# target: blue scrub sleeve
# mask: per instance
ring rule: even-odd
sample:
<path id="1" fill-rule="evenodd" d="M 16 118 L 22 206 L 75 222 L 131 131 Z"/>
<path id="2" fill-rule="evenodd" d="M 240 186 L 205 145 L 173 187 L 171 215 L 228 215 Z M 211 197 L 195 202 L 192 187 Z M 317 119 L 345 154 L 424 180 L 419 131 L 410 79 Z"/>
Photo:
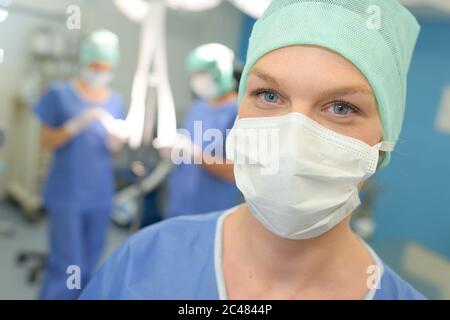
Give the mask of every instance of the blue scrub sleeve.
<path id="1" fill-rule="evenodd" d="M 33 109 L 34 114 L 38 117 L 41 122 L 46 125 L 53 128 L 62 125 L 62 118 L 60 113 L 61 107 L 58 95 L 55 89 L 50 87 L 41 97 L 34 106 Z"/>
<path id="2" fill-rule="evenodd" d="M 226 155 L 226 143 L 225 143 L 228 136 L 229 132 L 232 128 L 233 127 L 236 120 L 238 114 L 237 105 L 233 107 L 229 114 L 229 119 L 228 119 L 226 127 L 224 128 L 223 129 L 222 133 L 225 138 L 224 141 L 222 153 L 224 155 Z"/>
<path id="3" fill-rule="evenodd" d="M 235 107 L 233 107 L 229 114 L 229 118 L 225 130 L 226 128 L 226 136 L 228 136 L 229 130 L 233 127 L 237 117 L 238 112 L 237 110 L 237 106 Z"/>
<path id="4" fill-rule="evenodd" d="M 113 113 L 113 117 L 117 119 L 125 120 L 126 117 L 125 106 L 124 102 L 121 96 L 117 95 L 117 102 L 116 107 Z"/>

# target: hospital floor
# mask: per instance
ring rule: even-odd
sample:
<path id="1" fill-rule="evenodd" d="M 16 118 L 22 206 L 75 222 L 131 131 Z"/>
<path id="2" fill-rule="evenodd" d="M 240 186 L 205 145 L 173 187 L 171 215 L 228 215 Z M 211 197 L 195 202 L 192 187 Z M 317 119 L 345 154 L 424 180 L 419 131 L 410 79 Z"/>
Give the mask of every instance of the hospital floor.
<path id="1" fill-rule="evenodd" d="M 42 275 L 35 284 L 28 284 L 28 278 L 30 269 L 27 264 L 21 265 L 17 264 L 17 257 L 20 251 L 33 251 L 45 253 L 47 245 L 46 239 L 47 229 L 47 224 L 45 219 L 35 223 L 30 223 L 25 220 L 18 209 L 11 205 L 0 202 L 0 300 L 9 299 L 36 299 L 39 291 Z M 103 259 L 110 255 L 119 244 L 128 237 L 127 231 L 119 228 L 112 225 L 109 230 L 107 246 L 105 250 Z"/>

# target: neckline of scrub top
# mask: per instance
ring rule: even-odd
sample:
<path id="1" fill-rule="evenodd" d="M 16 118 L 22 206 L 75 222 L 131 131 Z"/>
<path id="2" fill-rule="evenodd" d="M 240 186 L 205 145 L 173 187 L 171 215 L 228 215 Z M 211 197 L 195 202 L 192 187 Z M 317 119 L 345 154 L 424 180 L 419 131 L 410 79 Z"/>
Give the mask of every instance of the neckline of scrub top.
<path id="1" fill-rule="evenodd" d="M 108 95 L 105 99 L 98 101 L 92 101 L 84 98 L 81 94 L 77 88 L 74 80 L 70 80 L 68 84 L 70 90 L 75 97 L 84 104 L 87 105 L 105 105 L 109 103 L 113 98 L 113 94 L 112 94 L 111 90 L 109 90 Z"/>
<path id="2" fill-rule="evenodd" d="M 374 263 L 379 274 L 377 281 L 373 286 L 373 288 L 368 291 L 364 298 L 364 300 L 373 300 L 374 297 L 377 289 L 380 288 L 381 279 L 382 279 L 384 272 L 384 265 L 380 258 L 376 253 L 363 239 L 359 237 L 362 242 L 366 247 L 368 249 L 369 253 L 371 256 Z"/>
<path id="3" fill-rule="evenodd" d="M 222 262 L 223 236 L 223 223 L 226 217 L 227 217 L 243 204 L 241 204 L 230 209 L 225 211 L 219 218 L 217 221 L 214 245 L 214 263 L 216 278 L 216 282 L 220 301 L 221 300 L 228 300 L 228 297 L 225 282 L 223 271 Z M 377 289 L 381 281 L 384 271 L 384 267 L 382 262 L 378 255 L 375 252 L 364 240 L 360 238 L 363 244 L 366 246 L 379 274 L 377 281 L 369 291 L 364 296 L 363 300 L 373 300 Z"/>

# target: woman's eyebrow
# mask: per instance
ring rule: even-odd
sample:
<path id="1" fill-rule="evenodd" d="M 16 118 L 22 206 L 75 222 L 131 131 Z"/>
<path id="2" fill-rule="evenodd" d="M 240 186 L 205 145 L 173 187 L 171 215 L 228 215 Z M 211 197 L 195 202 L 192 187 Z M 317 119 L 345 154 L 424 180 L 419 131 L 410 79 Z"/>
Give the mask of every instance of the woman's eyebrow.
<path id="1" fill-rule="evenodd" d="M 372 96 L 373 94 L 372 90 L 366 87 L 367 86 L 363 86 L 355 85 L 357 86 L 352 86 L 337 88 L 330 89 L 324 90 L 318 93 L 319 96 L 324 96 L 328 97 L 335 96 L 342 96 L 358 94 L 363 94 Z"/>
<path id="2" fill-rule="evenodd" d="M 317 96 L 325 97 L 340 96 L 344 96 L 358 94 L 363 94 L 373 96 L 372 90 L 366 86 L 360 85 L 355 85 L 353 86 L 349 86 L 345 87 L 328 89 L 318 92 Z M 275 77 L 271 76 L 256 68 L 249 73 L 249 75 L 253 75 L 263 80 L 276 86 L 280 86 L 280 83 Z"/>
<path id="3" fill-rule="evenodd" d="M 277 86 L 279 86 L 279 84 L 278 80 L 271 76 L 255 68 L 249 74 L 249 75 L 253 75 L 269 83 L 271 83 Z"/>

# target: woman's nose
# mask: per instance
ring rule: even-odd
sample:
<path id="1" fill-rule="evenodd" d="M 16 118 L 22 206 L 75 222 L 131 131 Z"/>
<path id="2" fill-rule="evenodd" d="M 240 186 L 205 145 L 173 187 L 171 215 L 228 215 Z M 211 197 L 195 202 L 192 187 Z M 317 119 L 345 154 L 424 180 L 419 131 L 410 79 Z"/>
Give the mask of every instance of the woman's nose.
<path id="1" fill-rule="evenodd" d="M 320 114 L 316 111 L 313 103 L 307 100 L 303 100 L 299 99 L 292 102 L 291 112 L 294 112 L 299 113 L 306 116 L 311 119 L 319 123 L 321 123 Z"/>

